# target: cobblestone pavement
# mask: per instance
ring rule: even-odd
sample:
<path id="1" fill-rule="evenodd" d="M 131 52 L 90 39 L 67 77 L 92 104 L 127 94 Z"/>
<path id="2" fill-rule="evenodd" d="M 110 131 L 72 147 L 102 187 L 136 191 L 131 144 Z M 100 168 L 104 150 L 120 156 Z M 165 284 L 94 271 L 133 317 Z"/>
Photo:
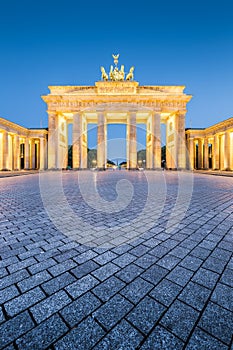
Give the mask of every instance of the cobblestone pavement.
<path id="1" fill-rule="evenodd" d="M 87 204 L 82 198 L 78 184 L 77 172 L 65 172 L 63 176 L 64 191 L 72 211 L 92 227 L 91 235 L 95 234 L 97 244 L 90 247 L 88 242 L 80 241 L 85 235 L 78 239 L 60 232 L 50 219 L 42 203 L 39 184 L 39 174 L 0 179 L 0 349 L 36 350 L 41 349 L 59 350 L 66 349 L 122 350 L 133 349 L 151 350 L 160 349 L 233 350 L 232 340 L 233 322 L 233 178 L 219 177 L 195 174 L 191 202 L 183 218 L 179 214 L 172 230 L 166 229 L 171 212 L 177 202 L 179 179 L 179 173 L 162 172 L 166 185 L 165 202 L 158 218 L 146 214 L 140 225 L 131 224 L 143 209 L 148 195 L 147 179 L 144 172 L 115 171 L 95 173 L 96 185 L 102 198 L 111 201 L 117 200 L 116 183 L 125 178 L 134 186 L 134 195 L 126 208 L 114 213 L 99 212 Z M 110 227 L 109 242 L 101 245 L 101 238 Z M 117 226 L 126 228 L 124 236 Z M 60 218 L 65 220 L 65 214 L 58 211 Z M 50 173 L 50 177 L 56 178 L 57 173 Z M 154 183 L 158 177 L 154 171 Z M 78 231 L 83 232 L 82 227 L 77 227 Z"/>

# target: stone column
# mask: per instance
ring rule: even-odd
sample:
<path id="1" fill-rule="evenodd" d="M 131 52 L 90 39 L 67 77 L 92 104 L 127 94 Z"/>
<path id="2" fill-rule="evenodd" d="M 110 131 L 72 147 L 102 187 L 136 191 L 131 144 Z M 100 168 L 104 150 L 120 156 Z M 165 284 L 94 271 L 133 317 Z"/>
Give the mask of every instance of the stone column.
<path id="1" fill-rule="evenodd" d="M 188 141 L 188 147 L 189 155 L 189 159 L 188 166 L 189 164 L 189 169 L 192 170 L 194 169 L 194 140 L 193 138 L 189 138 Z"/>
<path id="2" fill-rule="evenodd" d="M 14 170 L 20 170 L 20 142 L 19 137 L 20 136 L 16 135 L 14 137 L 14 148 L 13 152 L 14 156 Z"/>
<path id="3" fill-rule="evenodd" d="M 2 148 L 2 169 L 5 170 L 9 170 L 9 153 L 8 136 L 8 132 L 4 131 L 3 130 L 2 143 L 3 141 Z"/>
<path id="4" fill-rule="evenodd" d="M 146 167 L 147 169 L 151 169 L 152 167 L 152 160 L 151 143 L 151 122 L 150 118 L 148 118 L 147 123 L 146 140 Z"/>
<path id="5" fill-rule="evenodd" d="M 209 169 L 209 147 L 208 138 L 205 138 L 204 141 L 204 169 Z"/>
<path id="6" fill-rule="evenodd" d="M 161 138 L 160 119 L 160 113 L 156 112 L 152 115 L 152 144 L 153 164 L 153 169 L 161 169 Z"/>
<path id="7" fill-rule="evenodd" d="M 215 170 L 219 170 L 220 163 L 219 160 L 219 137 L 218 135 L 214 135 L 214 145 L 213 149 L 214 147 L 213 156 L 213 169 Z"/>
<path id="8" fill-rule="evenodd" d="M 136 112 L 130 112 L 127 119 L 127 123 L 128 133 L 127 131 L 128 138 L 127 142 L 128 148 L 128 162 L 127 160 L 128 165 L 128 169 L 136 169 L 137 167 L 137 146 L 136 127 Z"/>
<path id="9" fill-rule="evenodd" d="M 81 167 L 82 169 L 86 169 L 87 167 L 87 126 L 86 119 L 83 115 L 82 127 L 83 125 L 82 129 L 81 146 Z"/>
<path id="10" fill-rule="evenodd" d="M 27 136 L 25 139 L 25 149 L 24 153 L 25 151 L 24 158 L 24 169 L 29 169 L 30 165 L 29 160 L 29 139 Z"/>
<path id="11" fill-rule="evenodd" d="M 57 168 L 57 164 L 58 140 L 58 116 L 55 114 L 57 113 L 49 112 L 48 113 L 48 124 L 49 128 L 48 133 L 48 169 L 55 169 Z"/>
<path id="12" fill-rule="evenodd" d="M 82 117 L 80 113 L 76 113 L 73 117 L 73 125 L 72 144 L 72 167 L 75 169 L 77 169 L 81 168 L 81 148 L 82 128 Z"/>
<path id="13" fill-rule="evenodd" d="M 224 143 L 224 169 L 226 170 L 230 170 L 230 161 L 231 153 L 230 140 L 231 142 L 230 137 L 230 132 L 228 131 L 225 132 Z"/>
<path id="14" fill-rule="evenodd" d="M 39 162 L 40 166 L 39 168 L 40 170 L 44 170 L 45 168 L 45 139 L 41 137 L 40 140 L 39 151 L 40 149 Z"/>
<path id="15" fill-rule="evenodd" d="M 180 169 L 185 169 L 186 167 L 186 152 L 185 133 L 185 112 L 179 112 L 179 114 L 175 117 L 178 118 L 178 119 L 176 123 L 177 128 L 176 132 L 177 134 L 176 138 L 177 148 L 176 146 L 177 152 L 177 168 Z"/>
<path id="16" fill-rule="evenodd" d="M 198 169 L 203 169 L 203 143 L 202 139 L 199 138 L 198 141 Z"/>
<path id="17" fill-rule="evenodd" d="M 97 168 L 101 170 L 103 170 L 105 169 L 106 161 L 106 147 L 105 128 L 105 116 L 103 112 L 102 111 L 98 113 L 98 118 L 97 137 Z"/>
<path id="18" fill-rule="evenodd" d="M 35 140 L 33 139 L 31 139 L 31 145 L 30 160 L 30 167 L 31 169 L 35 169 Z"/>
<path id="19" fill-rule="evenodd" d="M 229 153 L 230 158 L 230 162 L 229 166 L 230 170 L 233 170 L 233 133 L 230 133 L 230 155 Z"/>

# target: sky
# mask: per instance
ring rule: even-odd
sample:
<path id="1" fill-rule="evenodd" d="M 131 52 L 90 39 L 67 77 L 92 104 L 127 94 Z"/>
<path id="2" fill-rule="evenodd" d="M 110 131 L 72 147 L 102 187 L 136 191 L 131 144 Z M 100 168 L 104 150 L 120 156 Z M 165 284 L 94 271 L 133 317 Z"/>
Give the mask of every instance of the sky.
<path id="1" fill-rule="evenodd" d="M 135 79 L 141 85 L 186 85 L 185 92 L 194 96 L 187 106 L 186 127 L 206 127 L 233 116 L 233 4 L 231 0 L 214 1 L 206 0 L 178 0 L 154 1 L 146 0 L 138 2 L 129 0 L 121 1 L 33 0 L 0 0 L 0 116 L 27 127 L 47 127 L 46 105 L 39 96 L 49 93 L 48 85 L 92 85 L 101 78 L 100 66 L 105 66 L 107 71 L 112 62 L 112 53 L 120 53 L 119 64 L 124 64 L 126 72 L 133 64 L 135 68 Z"/>

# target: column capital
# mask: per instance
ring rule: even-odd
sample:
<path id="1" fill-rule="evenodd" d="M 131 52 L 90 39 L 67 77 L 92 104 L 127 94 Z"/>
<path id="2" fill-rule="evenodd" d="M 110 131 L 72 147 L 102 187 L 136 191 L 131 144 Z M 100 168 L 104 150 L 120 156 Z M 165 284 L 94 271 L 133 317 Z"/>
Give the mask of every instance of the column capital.
<path id="1" fill-rule="evenodd" d="M 187 112 L 186 108 L 185 110 L 178 110 L 176 113 L 176 115 L 185 116 Z"/>
<path id="2" fill-rule="evenodd" d="M 152 106 L 151 111 L 151 113 L 157 113 L 161 114 L 162 112 L 161 108 L 159 107 L 155 107 L 153 108 Z"/>
<path id="3" fill-rule="evenodd" d="M 54 117 L 58 116 L 58 113 L 55 111 L 47 110 L 47 113 L 49 117 Z"/>

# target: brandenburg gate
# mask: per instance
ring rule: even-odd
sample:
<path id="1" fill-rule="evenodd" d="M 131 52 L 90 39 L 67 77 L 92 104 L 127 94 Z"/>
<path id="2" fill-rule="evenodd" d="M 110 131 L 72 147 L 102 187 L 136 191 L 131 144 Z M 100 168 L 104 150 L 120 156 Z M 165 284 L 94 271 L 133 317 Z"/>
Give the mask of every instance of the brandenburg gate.
<path id="1" fill-rule="evenodd" d="M 124 71 L 124 65 L 119 69 L 117 65 L 119 55 L 113 55 L 115 67 L 111 66 L 108 75 L 103 67 L 101 67 L 102 79 L 93 86 L 49 86 L 50 94 L 41 97 L 47 103 L 48 121 L 48 169 L 57 169 L 66 168 L 68 163 L 68 124 L 73 123 L 72 145 L 73 169 L 87 169 L 87 137 L 88 123 L 97 123 L 97 168 L 105 170 L 107 163 L 107 125 L 119 123 L 127 124 L 127 169 L 137 169 L 137 140 L 136 129 L 137 123 L 146 123 L 146 169 L 161 169 L 161 124 L 166 124 L 166 164 L 169 169 L 186 169 L 186 161 L 185 123 L 186 105 L 193 96 L 184 94 L 184 86 L 140 86 L 138 82 L 134 81 L 134 67 L 131 67 L 128 75 Z"/>

